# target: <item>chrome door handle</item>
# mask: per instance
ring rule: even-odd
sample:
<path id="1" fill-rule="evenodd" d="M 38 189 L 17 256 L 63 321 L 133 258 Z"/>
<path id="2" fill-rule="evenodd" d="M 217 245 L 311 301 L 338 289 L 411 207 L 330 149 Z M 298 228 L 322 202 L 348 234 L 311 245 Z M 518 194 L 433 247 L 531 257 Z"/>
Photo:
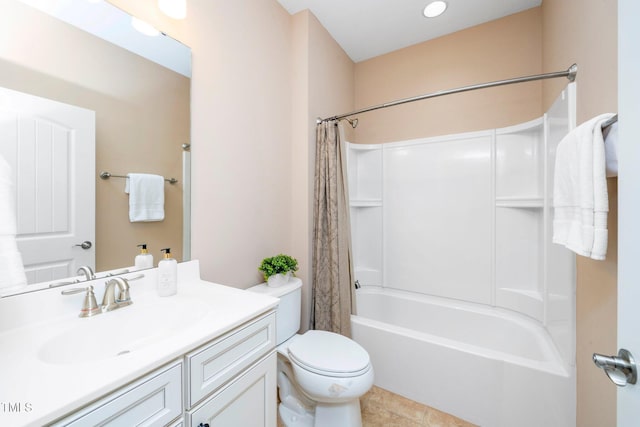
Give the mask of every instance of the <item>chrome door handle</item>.
<path id="1" fill-rule="evenodd" d="M 634 359 L 631 353 L 625 349 L 620 349 L 617 356 L 606 356 L 595 353 L 593 355 L 593 360 L 596 366 L 604 370 L 610 380 L 618 386 L 622 387 L 628 384 L 635 384 L 637 380 L 637 367 Z"/>
<path id="2" fill-rule="evenodd" d="M 92 247 L 92 243 L 89 241 L 85 241 L 80 244 L 73 245 L 76 246 L 80 246 L 81 248 L 86 250 L 91 248 Z"/>

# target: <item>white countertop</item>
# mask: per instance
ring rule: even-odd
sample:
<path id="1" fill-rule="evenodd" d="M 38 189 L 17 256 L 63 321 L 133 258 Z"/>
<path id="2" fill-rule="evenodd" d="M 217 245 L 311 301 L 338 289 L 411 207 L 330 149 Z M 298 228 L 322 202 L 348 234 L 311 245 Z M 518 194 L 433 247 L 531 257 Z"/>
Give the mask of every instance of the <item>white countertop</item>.
<path id="1" fill-rule="evenodd" d="M 62 296 L 59 288 L 0 299 L 0 426 L 41 426 L 56 420 L 119 388 L 151 371 L 220 336 L 226 332 L 276 307 L 278 299 L 200 280 L 197 260 L 179 264 L 178 292 L 176 296 L 161 298 L 155 294 L 156 269 L 145 270 L 145 279 L 130 282 L 132 305 L 92 318 L 78 318 L 84 294 Z M 76 361 L 72 363 L 52 363 L 43 356 L 42 348 L 47 341 L 77 327 L 91 331 L 90 322 L 100 320 L 104 324 L 112 321 L 117 325 L 117 316 L 132 316 L 137 307 L 142 314 L 145 307 L 160 304 L 164 306 L 190 304 L 195 301 L 201 313 L 177 331 L 157 331 L 163 334 L 149 343 L 119 356 Z M 93 281 L 98 304 L 102 297 L 104 279 Z M 160 330 L 168 327 L 159 323 Z"/>

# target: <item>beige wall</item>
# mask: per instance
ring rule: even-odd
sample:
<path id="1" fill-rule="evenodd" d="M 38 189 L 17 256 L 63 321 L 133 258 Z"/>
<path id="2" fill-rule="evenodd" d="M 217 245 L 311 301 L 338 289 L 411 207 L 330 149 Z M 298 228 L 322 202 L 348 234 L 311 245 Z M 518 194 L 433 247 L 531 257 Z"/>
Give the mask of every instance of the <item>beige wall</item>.
<path id="1" fill-rule="evenodd" d="M 124 180 L 115 178 L 105 181 L 98 177 L 98 172 L 104 169 L 118 175 L 133 172 L 153 173 L 182 179 L 182 155 L 181 144 L 189 140 L 189 105 L 190 83 L 189 79 L 50 17 L 18 2 L 5 2 L 0 17 L 0 38 L 6 43 L 0 44 L 0 86 L 60 101 L 96 111 L 96 270 L 105 270 L 133 264 L 133 260 L 138 251 L 137 244 L 147 242 L 157 261 L 161 248 L 170 247 L 176 258 L 182 259 L 182 183 L 165 187 L 165 221 L 152 223 L 130 223 L 128 219 L 128 197 L 124 192 Z"/>
<path id="2" fill-rule="evenodd" d="M 598 114 L 617 111 L 617 0 L 544 0 L 542 5 L 543 23 L 543 70 L 550 71 L 574 62 L 579 65 L 577 81 L 577 122 L 580 123 Z M 601 371 L 594 366 L 591 360 L 593 352 L 616 354 L 617 278 L 617 178 L 608 179 L 609 201 L 609 241 L 607 259 L 603 261 L 594 261 L 578 256 L 576 297 L 577 331 L 576 343 L 577 359 L 577 425 L 583 427 L 616 426 L 616 388 Z M 547 107 L 558 92 L 558 82 L 547 82 L 543 87 L 543 104 Z"/>
<path id="3" fill-rule="evenodd" d="M 162 17 L 157 10 L 157 2 L 150 0 L 114 0 L 110 2 L 148 21 L 190 46 L 193 54 L 192 102 L 192 258 L 200 260 L 203 279 L 245 288 L 262 280 L 257 268 L 262 258 L 283 252 L 298 256 L 292 249 L 293 233 L 292 218 L 307 214 L 305 206 L 292 211 L 292 85 L 292 28 L 290 15 L 274 1 L 254 0 L 191 0 L 185 21 L 176 21 Z"/>
<path id="4" fill-rule="evenodd" d="M 353 63 L 313 16 L 306 11 L 292 17 L 274 0 L 241 0 L 232 2 L 221 0 L 193 0 L 189 2 L 188 17 L 183 21 L 175 21 L 159 15 L 155 0 L 109 0 L 114 4 L 148 21 L 190 46 L 193 54 L 192 115 L 193 188 L 192 257 L 200 259 L 203 278 L 243 288 L 262 281 L 257 267 L 262 258 L 282 252 L 289 253 L 300 261 L 299 275 L 305 282 L 305 307 L 303 318 L 308 316 L 311 253 L 310 240 L 311 235 L 315 117 L 353 108 Z"/>
<path id="5" fill-rule="evenodd" d="M 541 73 L 541 11 L 536 8 L 358 63 L 355 69 L 355 95 L 356 109 L 404 98 L 463 86 L 532 74 Z M 356 143 L 376 143 L 502 127 L 532 119 L 541 116 L 541 82 L 534 82 L 481 90 L 426 100 L 360 115 L 360 124 L 356 131 Z"/>

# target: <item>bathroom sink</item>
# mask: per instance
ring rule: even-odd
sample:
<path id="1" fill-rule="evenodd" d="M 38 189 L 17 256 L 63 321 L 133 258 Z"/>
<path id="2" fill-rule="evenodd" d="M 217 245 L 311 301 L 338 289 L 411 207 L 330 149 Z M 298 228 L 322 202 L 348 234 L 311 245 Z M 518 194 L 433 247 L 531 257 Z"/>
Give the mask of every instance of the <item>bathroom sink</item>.
<path id="1" fill-rule="evenodd" d="M 76 318 L 61 325 L 61 331 L 42 345 L 38 352 L 38 358 L 45 363 L 56 364 L 68 364 L 98 361 L 122 356 L 163 340 L 169 339 L 197 322 L 207 314 L 209 307 L 196 299 L 178 298 L 169 298 L 146 304 L 135 304 L 89 318 Z"/>

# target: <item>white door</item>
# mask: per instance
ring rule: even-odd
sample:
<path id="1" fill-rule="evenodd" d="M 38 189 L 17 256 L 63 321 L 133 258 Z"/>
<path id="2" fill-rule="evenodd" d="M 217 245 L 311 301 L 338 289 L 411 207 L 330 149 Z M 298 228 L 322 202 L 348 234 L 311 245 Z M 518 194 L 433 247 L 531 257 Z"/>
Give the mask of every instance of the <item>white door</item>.
<path id="1" fill-rule="evenodd" d="M 618 347 L 628 349 L 637 359 L 640 355 L 640 58 L 638 54 L 638 43 L 640 39 L 640 27 L 637 22 L 640 17 L 640 3 L 636 0 L 618 0 L 618 44 L 619 60 L 618 67 L 619 81 L 618 99 L 619 105 L 619 175 L 618 179 L 619 203 L 619 251 L 618 284 Z M 618 388 L 617 405 L 618 427 L 640 426 L 640 383 Z"/>
<path id="2" fill-rule="evenodd" d="M 95 112 L 74 106 L 0 87 L 0 153 L 12 168 L 15 196 L 18 247 L 22 255 L 29 284 L 75 276 L 78 267 L 82 265 L 95 266 Z"/>

